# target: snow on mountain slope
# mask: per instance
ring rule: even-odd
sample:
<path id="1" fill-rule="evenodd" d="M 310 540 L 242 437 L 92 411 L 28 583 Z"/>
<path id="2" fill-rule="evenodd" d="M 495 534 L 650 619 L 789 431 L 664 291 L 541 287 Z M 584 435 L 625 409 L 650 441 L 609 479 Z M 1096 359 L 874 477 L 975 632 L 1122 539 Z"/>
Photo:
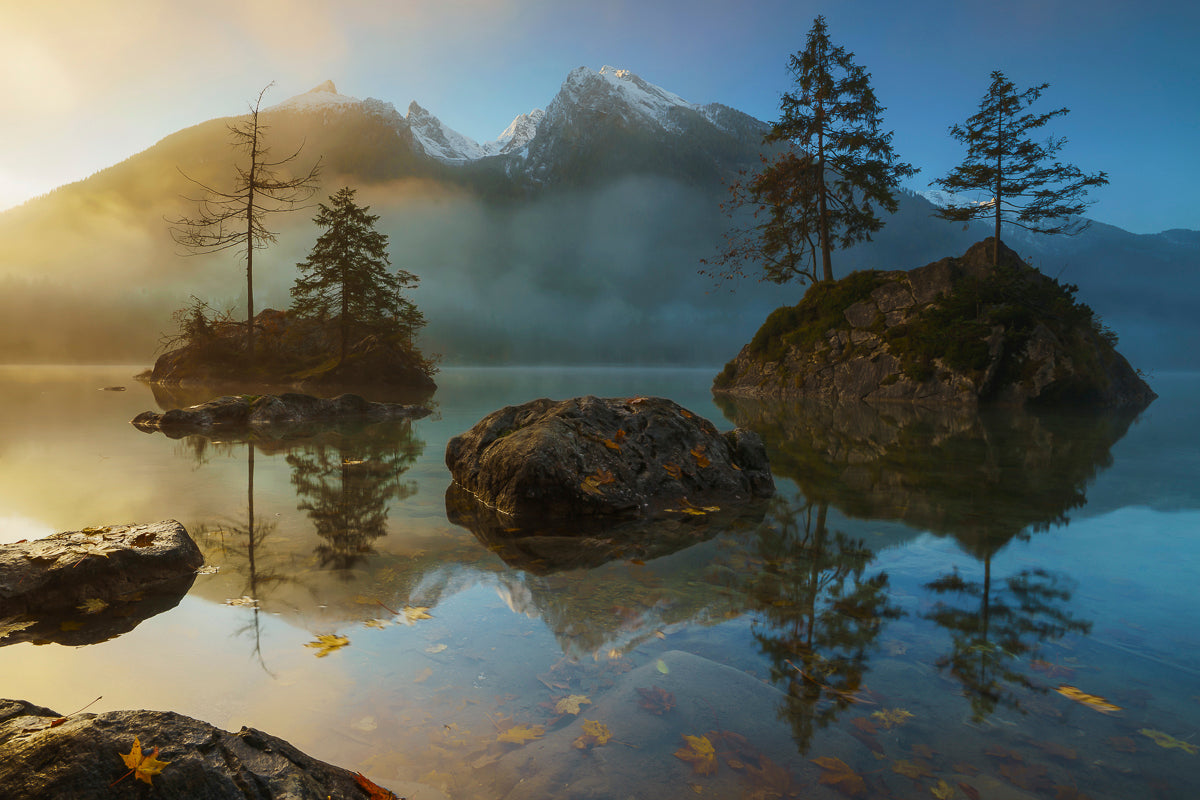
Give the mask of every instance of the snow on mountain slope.
<path id="1" fill-rule="evenodd" d="M 545 111 L 541 109 L 535 109 L 528 113 L 518 115 L 500 135 L 496 140 L 483 144 L 482 147 L 487 155 L 520 154 L 527 146 L 536 134 L 538 125 L 545 116 Z"/>
<path id="2" fill-rule="evenodd" d="M 459 133 L 447 126 L 431 113 L 413 101 L 409 106 L 406 118 L 413 133 L 415 142 L 430 156 L 446 163 L 457 163 L 476 160 L 488 155 L 484 148 L 468 137 Z"/>
<path id="3" fill-rule="evenodd" d="M 269 107 L 264 111 L 289 111 L 308 112 L 334 110 L 342 110 L 361 105 L 362 101 L 354 97 L 339 95 L 332 80 L 327 80 L 305 93 L 295 96 L 275 105 Z"/>

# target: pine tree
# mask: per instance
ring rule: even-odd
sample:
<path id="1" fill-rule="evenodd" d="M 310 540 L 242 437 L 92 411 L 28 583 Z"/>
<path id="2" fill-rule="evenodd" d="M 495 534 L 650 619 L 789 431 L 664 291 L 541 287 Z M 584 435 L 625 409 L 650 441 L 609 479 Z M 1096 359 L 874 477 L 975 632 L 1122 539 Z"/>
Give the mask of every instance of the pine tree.
<path id="1" fill-rule="evenodd" d="M 247 118 L 228 127 L 234 149 L 244 152 L 247 164 L 237 166 L 233 189 L 225 192 L 183 175 L 205 192 L 202 198 L 191 198 L 198 206 L 198 214 L 170 220 L 172 237 L 192 254 L 216 252 L 245 247 L 247 320 L 246 325 L 246 355 L 252 365 L 254 357 L 253 254 L 276 240 L 275 233 L 266 226 L 268 215 L 290 211 L 309 199 L 316 190 L 320 169 L 320 160 L 305 174 L 282 178 L 278 173 L 298 157 L 299 150 L 280 160 L 271 161 L 265 135 L 267 127 L 260 122 L 261 100 L 272 84 L 268 84 L 260 93 Z"/>
<path id="2" fill-rule="evenodd" d="M 950 192 L 984 191 L 990 198 L 976 203 L 958 203 L 939 209 L 938 215 L 948 220 L 964 222 L 979 218 L 993 217 L 995 222 L 993 264 L 997 265 L 1002 221 L 1036 233 L 1073 235 L 1085 229 L 1091 222 L 1078 218 L 1088 204 L 1084 200 L 1087 189 L 1109 183 L 1105 172 L 1086 175 L 1078 167 L 1050 161 L 1066 142 L 1065 138 L 1048 137 L 1043 144 L 1029 139 L 1029 133 L 1046 125 L 1051 119 L 1069 113 L 1068 108 L 1059 108 L 1043 114 L 1034 114 L 1026 111 L 1049 85 L 1044 83 L 1021 92 L 999 71 L 993 71 L 991 87 L 980 103 L 979 112 L 968 119 L 965 126 L 955 124 L 949 129 L 950 135 L 968 146 L 965 161 L 946 176 L 932 183 Z"/>
<path id="3" fill-rule="evenodd" d="M 732 200 L 725 207 L 733 215 L 746 208 L 753 209 L 755 224 L 751 229 L 736 229 L 729 235 L 718 262 L 724 270 L 714 274 L 725 279 L 742 276 L 744 263 L 760 263 L 766 280 L 784 284 L 794 278 L 818 281 L 817 254 L 821 257 L 820 280 L 833 280 L 832 252 L 869 239 L 884 226 L 875 209 L 896 213 L 895 189 L 901 178 L 916 174 L 913 166 L 896 160 L 891 133 L 880 130 L 882 110 L 871 86 L 871 74 L 853 62 L 854 55 L 830 42 L 824 16 L 814 19 L 804 50 L 792 55 L 787 65 L 795 87 L 780 100 L 780 115 L 763 142 L 784 146 L 749 182 L 731 186 Z"/>
<path id="4" fill-rule="evenodd" d="M 302 273 L 291 289 L 293 313 L 300 317 L 337 318 L 339 325 L 341 345 L 340 360 L 345 361 L 348 341 L 355 330 L 370 329 L 389 335 L 403 335 L 411 345 L 411 335 L 424 324 L 423 316 L 413 303 L 403 297 L 402 291 L 417 286 L 418 276 L 403 270 L 389 272 L 390 262 L 387 253 L 388 237 L 373 228 L 379 217 L 368 213 L 369 207 L 355 204 L 355 190 L 346 187 L 329 197 L 331 205 L 319 204 L 319 212 L 313 221 L 326 229 L 318 238 L 306 260 L 296 265 Z"/>

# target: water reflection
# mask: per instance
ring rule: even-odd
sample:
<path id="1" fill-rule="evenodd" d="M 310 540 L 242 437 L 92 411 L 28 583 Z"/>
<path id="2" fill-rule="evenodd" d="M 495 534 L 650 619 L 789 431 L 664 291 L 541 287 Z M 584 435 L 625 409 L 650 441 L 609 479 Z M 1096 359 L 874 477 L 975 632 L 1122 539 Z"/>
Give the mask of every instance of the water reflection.
<path id="1" fill-rule="evenodd" d="M 787 695 L 779 714 L 789 722 L 799 751 L 806 753 L 815 731 L 829 724 L 845 709 L 864 700 L 860 694 L 869 656 L 886 622 L 902 615 L 901 609 L 890 601 L 887 573 L 867 571 L 875 553 L 863 541 L 827 527 L 828 503 L 793 503 L 774 497 L 769 517 L 743 546 L 737 570 L 731 572 L 749 610 L 756 612 L 752 632 L 763 654 L 769 659 L 771 681 L 782 685 Z"/>
<path id="2" fill-rule="evenodd" d="M 1136 414 L 1057 415 L 933 408 L 904 405 L 875 407 L 863 404 L 840 407 L 721 398 L 722 410 L 734 423 L 755 429 L 766 440 L 774 474 L 793 480 L 807 499 L 821 510 L 831 504 L 850 516 L 903 522 L 912 527 L 951 537 L 982 565 L 982 581 L 969 580 L 955 567 L 923 585 L 933 595 L 932 610 L 924 615 L 950 634 L 950 650 L 935 663 L 961 685 L 976 719 L 983 719 L 1001 705 L 1018 709 L 1029 691 L 1046 691 L 1026 671 L 1045 645 L 1071 634 L 1088 634 L 1092 624 L 1069 611 L 1074 582 L 1067 574 L 1041 569 L 1021 569 L 999 580 L 992 577 L 992 559 L 1010 542 L 1068 522 L 1069 512 L 1085 505 L 1087 485 L 1112 462 L 1111 448 L 1124 435 Z M 850 679 L 839 685 L 813 677 L 807 692 L 814 695 L 820 682 L 840 691 L 853 691 L 860 676 L 854 661 L 845 662 Z"/>

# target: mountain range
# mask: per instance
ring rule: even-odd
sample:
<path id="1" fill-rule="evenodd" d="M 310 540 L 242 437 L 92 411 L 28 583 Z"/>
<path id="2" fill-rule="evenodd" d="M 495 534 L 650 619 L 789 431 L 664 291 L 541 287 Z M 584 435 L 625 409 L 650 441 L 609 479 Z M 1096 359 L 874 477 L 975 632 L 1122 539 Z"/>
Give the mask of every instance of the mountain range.
<path id="1" fill-rule="evenodd" d="M 450 363 L 675 363 L 717 365 L 732 357 L 774 307 L 797 302 L 805 287 L 744 281 L 733 294 L 697 274 L 702 259 L 713 257 L 729 222 L 719 208 L 731 179 L 758 166 L 767 124 L 720 103 L 694 104 L 623 69 L 573 69 L 546 107 L 519 114 L 493 141 L 479 143 L 453 130 L 414 101 L 402 115 L 390 102 L 341 95 L 330 80 L 261 112 L 274 155 L 299 151 L 298 169 L 322 163 L 321 199 L 345 185 L 356 189 L 390 239 L 391 262 L 422 278 L 412 297 L 429 319 L 421 344 Z M 0 361 L 151 361 L 161 333 L 172 329 L 171 313 L 194 295 L 219 308 L 244 308 L 242 265 L 234 255 L 181 257 L 164 220 L 195 210 L 196 182 L 226 188 L 233 178 L 236 155 L 229 146 L 227 117 L 186 128 L 109 168 L 0 215 Z M 1121 348 L 1137 367 L 1193 367 L 1200 326 L 1194 310 L 1200 297 L 1200 232 L 1179 230 L 1144 236 L 1097 223 L 1075 238 L 1010 234 L 1007 243 L 1045 272 L 1073 284 L 1122 338 Z M 906 269 L 961 252 L 990 232 L 985 222 L 964 227 L 937 219 L 929 198 L 903 191 L 899 210 L 872 242 L 834 255 L 838 274 L 862 268 Z M 278 242 L 255 257 L 256 307 L 287 307 L 289 286 L 317 235 L 311 209 L 277 217 Z"/>

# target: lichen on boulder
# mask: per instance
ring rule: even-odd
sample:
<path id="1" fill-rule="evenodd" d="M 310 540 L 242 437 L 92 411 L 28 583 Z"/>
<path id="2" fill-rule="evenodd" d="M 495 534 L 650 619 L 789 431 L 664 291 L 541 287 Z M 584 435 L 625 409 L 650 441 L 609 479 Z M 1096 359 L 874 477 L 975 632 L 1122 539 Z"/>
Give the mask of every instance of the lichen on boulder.
<path id="1" fill-rule="evenodd" d="M 1077 287 L 1062 285 L 1024 263 L 1016 253 L 1001 243 L 998 266 L 992 267 L 993 238 L 973 245 L 962 257 L 944 259 L 910 271 L 860 271 L 837 281 L 815 283 L 798 304 L 773 311 L 753 339 L 714 381 L 714 392 L 747 397 L 816 398 L 831 402 L 888 401 L 973 405 L 986 403 L 1012 406 L 1068 404 L 1095 407 L 1145 407 L 1157 396 L 1115 348 L 1115 335 L 1105 328 L 1089 307 L 1073 298 Z"/>
<path id="2" fill-rule="evenodd" d="M 685 515 L 772 495 L 774 488 L 762 440 L 753 432 L 739 429 L 722 434 L 708 421 L 667 399 L 647 397 L 605 399 L 588 396 L 559 401 L 542 399 L 496 411 L 447 444 L 446 462 L 456 483 L 482 503 L 518 521 L 570 517 L 638 517 L 673 511 Z"/>

